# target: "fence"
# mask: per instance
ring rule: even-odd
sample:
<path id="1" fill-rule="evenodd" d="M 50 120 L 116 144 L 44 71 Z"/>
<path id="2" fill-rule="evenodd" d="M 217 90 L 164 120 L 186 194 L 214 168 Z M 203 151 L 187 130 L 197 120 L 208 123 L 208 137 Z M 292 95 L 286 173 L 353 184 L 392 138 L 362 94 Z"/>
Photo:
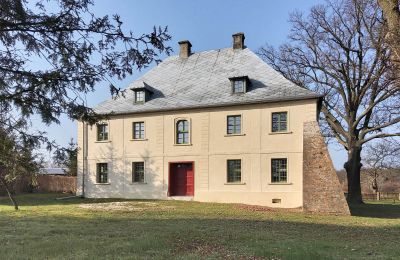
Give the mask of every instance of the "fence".
<path id="1" fill-rule="evenodd" d="M 395 202 L 396 201 L 400 201 L 400 193 L 379 192 L 378 192 L 377 193 L 371 194 L 362 194 L 363 199 L 366 200 L 374 200 L 378 201 L 383 200 L 390 200 Z"/>
<path id="2" fill-rule="evenodd" d="M 11 184 L 8 185 L 8 190 L 9 188 L 10 192 L 15 194 L 31 192 L 34 190 L 34 186 L 32 184 L 32 179 L 27 177 L 22 177 L 24 178 L 21 178 Z M 8 194 L 7 193 L 5 188 L 0 182 L 0 196 L 4 196 Z"/>
<path id="3" fill-rule="evenodd" d="M 76 181 L 76 177 L 64 176 L 55 176 L 39 175 L 37 178 L 38 187 L 37 187 L 39 191 L 50 192 L 57 192 L 72 193 L 76 193 L 76 189 L 77 185 Z"/>

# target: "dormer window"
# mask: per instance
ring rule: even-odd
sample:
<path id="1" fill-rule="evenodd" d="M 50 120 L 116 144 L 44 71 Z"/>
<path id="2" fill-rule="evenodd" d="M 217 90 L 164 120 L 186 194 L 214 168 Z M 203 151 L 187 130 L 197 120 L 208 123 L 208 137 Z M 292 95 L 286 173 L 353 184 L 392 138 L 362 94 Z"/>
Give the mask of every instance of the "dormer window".
<path id="1" fill-rule="evenodd" d="M 246 76 L 242 76 L 240 77 L 236 77 L 230 78 L 230 79 L 232 86 L 232 92 L 233 94 L 237 94 L 246 93 L 248 90 L 249 82 L 249 78 Z"/>
<path id="2" fill-rule="evenodd" d="M 143 90 L 139 90 L 141 91 L 136 91 L 135 94 L 135 101 L 136 103 L 140 103 L 145 102 L 145 91 Z"/>
<path id="3" fill-rule="evenodd" d="M 234 80 L 233 85 L 233 92 L 236 93 L 244 93 L 244 84 L 245 86 L 244 80 Z"/>
<path id="4" fill-rule="evenodd" d="M 134 92 L 134 103 L 144 103 L 150 100 L 150 97 L 153 93 L 152 89 L 149 85 L 144 82 L 143 81 L 143 86 L 135 87 L 130 89 Z"/>

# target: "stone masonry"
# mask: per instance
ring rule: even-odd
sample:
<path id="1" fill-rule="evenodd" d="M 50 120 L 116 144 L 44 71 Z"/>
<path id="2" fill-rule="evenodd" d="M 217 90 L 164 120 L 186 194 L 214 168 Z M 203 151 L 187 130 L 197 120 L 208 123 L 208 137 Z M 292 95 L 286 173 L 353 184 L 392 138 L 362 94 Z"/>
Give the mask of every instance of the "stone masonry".
<path id="1" fill-rule="evenodd" d="M 350 211 L 335 170 L 326 145 L 318 124 L 316 121 L 304 122 L 303 139 L 303 208 L 305 212 L 331 214 L 350 215 Z"/>

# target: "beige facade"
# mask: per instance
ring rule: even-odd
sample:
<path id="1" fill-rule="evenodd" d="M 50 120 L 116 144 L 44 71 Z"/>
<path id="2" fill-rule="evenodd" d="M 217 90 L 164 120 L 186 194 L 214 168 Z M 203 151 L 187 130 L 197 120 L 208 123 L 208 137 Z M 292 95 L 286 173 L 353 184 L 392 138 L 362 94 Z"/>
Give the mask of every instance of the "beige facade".
<path id="1" fill-rule="evenodd" d="M 240 203 L 275 207 L 294 208 L 303 206 L 303 122 L 315 121 L 317 117 L 317 98 L 304 100 L 246 105 L 148 113 L 139 113 L 113 116 L 108 120 L 109 136 L 107 141 L 97 141 L 97 126 L 89 126 L 86 137 L 82 122 L 78 124 L 78 142 L 80 149 L 78 160 L 78 194 L 82 194 L 84 181 L 84 196 L 92 198 L 101 197 L 159 199 L 168 199 L 169 173 L 169 163 L 186 161 L 194 163 L 194 195 L 192 199 L 196 201 L 213 202 Z M 287 183 L 271 183 L 271 162 L 272 158 L 287 158 Z M 186 145 L 176 145 L 176 122 L 181 119 L 187 119 L 190 123 L 190 142 Z M 288 112 L 288 131 L 280 133 L 271 133 L 272 112 Z M 227 160 L 241 159 L 241 183 L 227 183 Z M 227 135 L 227 119 L 228 115 L 241 115 L 241 135 Z M 132 162 L 144 162 L 144 183 L 132 183 Z M 97 183 L 97 163 L 108 163 L 108 183 Z M 145 137 L 141 140 L 133 140 L 133 122 L 145 122 Z M 87 142 L 86 154 L 83 149 L 85 137 Z"/>

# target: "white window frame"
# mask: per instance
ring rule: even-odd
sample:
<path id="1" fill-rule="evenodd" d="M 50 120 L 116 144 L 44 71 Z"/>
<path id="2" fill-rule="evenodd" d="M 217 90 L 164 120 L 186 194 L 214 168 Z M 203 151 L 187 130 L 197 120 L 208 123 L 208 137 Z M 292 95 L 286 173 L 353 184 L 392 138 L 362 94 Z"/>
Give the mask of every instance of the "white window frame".
<path id="1" fill-rule="evenodd" d="M 177 146 L 185 146 L 192 145 L 192 123 L 191 118 L 183 117 L 179 117 L 174 119 L 174 145 Z M 182 121 L 180 120 L 184 120 L 188 121 L 189 127 L 188 126 L 189 130 L 188 136 L 189 138 L 188 143 L 179 144 L 177 139 L 178 133 L 177 125 L 178 121 Z"/>

